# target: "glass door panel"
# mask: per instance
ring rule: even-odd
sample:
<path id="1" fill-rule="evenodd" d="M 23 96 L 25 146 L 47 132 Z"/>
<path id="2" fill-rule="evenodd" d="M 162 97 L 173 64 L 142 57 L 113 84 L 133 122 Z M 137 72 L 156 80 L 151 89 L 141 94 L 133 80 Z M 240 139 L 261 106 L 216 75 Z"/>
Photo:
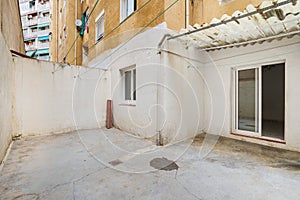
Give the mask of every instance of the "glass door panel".
<path id="1" fill-rule="evenodd" d="M 253 68 L 251 69 L 237 70 L 237 108 L 236 106 L 237 111 L 236 116 L 237 114 L 236 124 L 237 124 L 236 128 L 239 130 L 244 131 L 255 133 L 259 133 L 258 122 L 258 98 L 259 94 L 258 89 L 259 85 L 258 84 L 258 80 L 259 72 L 258 68 Z"/>

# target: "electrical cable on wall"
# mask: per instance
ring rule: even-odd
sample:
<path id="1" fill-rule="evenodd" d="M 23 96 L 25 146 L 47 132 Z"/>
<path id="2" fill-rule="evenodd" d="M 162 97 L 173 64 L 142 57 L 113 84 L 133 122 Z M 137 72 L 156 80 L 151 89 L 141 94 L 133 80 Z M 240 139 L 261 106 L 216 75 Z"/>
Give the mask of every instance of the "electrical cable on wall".
<path id="1" fill-rule="evenodd" d="M 129 18 L 127 18 L 111 30 L 108 34 L 103 37 L 103 39 L 107 37 L 118 28 Z M 98 3 L 100 1 L 98 0 L 97 1 L 94 6 L 89 15 L 86 17 L 85 24 L 87 24 Z M 71 46 L 68 50 L 66 55 L 63 58 L 63 59 L 67 57 L 70 51 L 73 47 L 78 39 L 80 35 L 81 34 L 77 34 L 77 36 L 73 42 Z M 144 8 L 147 4 L 148 4 L 153 0 L 148 0 L 148 1 L 144 3 L 141 7 L 134 12 L 135 13 L 139 11 Z M 97 41 L 91 48 L 100 42 L 101 41 Z M 71 63 L 77 58 L 77 55 L 75 55 L 75 58 Z"/>
<path id="2" fill-rule="evenodd" d="M 177 3 L 181 0 L 176 0 L 165 9 L 161 12 L 147 24 L 143 28 L 133 35 L 134 36 L 130 38 L 120 46 L 114 51 L 107 56 L 104 60 L 104 61 L 109 58 L 109 57 L 115 53 L 121 48 L 129 42 L 138 35 L 144 31 L 145 31 L 145 29 L 149 27 L 152 23 L 164 14 Z M 97 68 L 95 67 L 91 67 L 90 70 L 94 68 Z M 82 74 L 89 72 L 87 71 L 83 73 Z M 92 48 L 94 45 L 91 47 Z"/>

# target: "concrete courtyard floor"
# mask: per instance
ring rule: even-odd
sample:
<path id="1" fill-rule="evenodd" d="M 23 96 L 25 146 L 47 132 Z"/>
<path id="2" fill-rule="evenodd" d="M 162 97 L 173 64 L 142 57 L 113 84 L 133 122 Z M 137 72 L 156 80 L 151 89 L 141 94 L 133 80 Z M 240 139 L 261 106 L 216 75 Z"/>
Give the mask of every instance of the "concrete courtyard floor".
<path id="1" fill-rule="evenodd" d="M 294 199 L 300 199 L 300 153 L 292 152 L 230 139 L 207 136 L 198 137 L 196 141 L 186 141 L 162 147 L 155 146 L 153 142 L 132 136 L 116 129 L 101 129 L 97 130 L 88 130 L 56 135 L 26 137 L 14 142 L 0 175 L 0 199 L 173 199 Z M 174 161 L 174 163 L 162 162 L 157 164 L 167 163 L 168 166 L 154 167 L 155 161 Z"/>

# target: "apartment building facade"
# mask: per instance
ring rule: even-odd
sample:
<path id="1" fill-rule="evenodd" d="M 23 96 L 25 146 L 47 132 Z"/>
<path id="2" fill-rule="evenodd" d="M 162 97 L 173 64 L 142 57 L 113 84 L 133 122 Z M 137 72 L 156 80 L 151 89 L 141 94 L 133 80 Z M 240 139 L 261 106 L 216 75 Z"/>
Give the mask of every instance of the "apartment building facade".
<path id="1" fill-rule="evenodd" d="M 50 20 L 51 10 L 51 5 L 50 0 L 19 0 L 19 4 L 21 15 L 23 35 L 24 35 L 24 41 L 25 45 L 26 55 L 32 57 L 42 60 L 50 60 L 49 39 L 51 19 Z"/>
<path id="2" fill-rule="evenodd" d="M 120 0 L 113 1 L 105 0 L 100 1 L 94 0 L 78 0 L 74 1 L 56 0 L 53 3 L 52 25 L 51 28 L 52 32 L 51 51 L 51 56 L 54 61 L 65 62 L 71 64 L 86 65 L 95 58 L 106 50 L 116 47 L 140 31 L 142 32 L 161 23 L 166 22 L 168 29 L 178 32 L 189 24 L 210 22 L 213 18 L 218 17 L 225 13 L 230 15 L 237 10 L 242 9 L 250 3 L 258 5 L 263 0 L 234 0 L 236 1 L 201 0 Z M 126 32 L 121 39 L 113 40 L 112 38 Z M 109 39 L 111 42 L 103 42 Z"/>
<path id="3" fill-rule="evenodd" d="M 52 0 L 52 4 L 51 27 L 51 39 L 50 44 L 51 50 L 50 54 L 53 61 L 67 63 L 76 65 L 80 65 L 82 62 L 82 37 L 80 33 L 82 29 L 80 24 L 75 24 L 82 21 L 83 11 L 83 5 L 86 5 L 85 1 L 79 0 L 70 1 L 66 0 Z"/>

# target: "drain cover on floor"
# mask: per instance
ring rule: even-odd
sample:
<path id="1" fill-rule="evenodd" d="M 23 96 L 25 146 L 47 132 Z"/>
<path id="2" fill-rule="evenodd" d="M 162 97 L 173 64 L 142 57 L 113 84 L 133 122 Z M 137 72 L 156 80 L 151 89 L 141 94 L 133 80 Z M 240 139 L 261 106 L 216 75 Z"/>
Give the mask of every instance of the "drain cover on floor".
<path id="1" fill-rule="evenodd" d="M 156 169 L 161 170 L 169 171 L 174 170 L 178 170 L 179 166 L 173 161 L 169 160 L 166 158 L 154 158 L 154 159 L 150 161 L 150 166 Z"/>

